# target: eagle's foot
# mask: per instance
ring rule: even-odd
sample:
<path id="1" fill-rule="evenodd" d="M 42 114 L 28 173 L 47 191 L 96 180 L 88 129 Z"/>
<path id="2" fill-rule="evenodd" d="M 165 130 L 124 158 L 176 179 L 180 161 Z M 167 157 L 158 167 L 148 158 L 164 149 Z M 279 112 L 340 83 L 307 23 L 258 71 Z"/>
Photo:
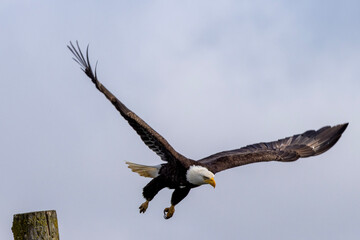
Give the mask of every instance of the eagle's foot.
<path id="1" fill-rule="evenodd" d="M 175 211 L 175 208 L 172 204 L 169 208 L 165 208 L 164 211 L 164 218 L 167 219 L 171 218 L 173 215 Z"/>
<path id="2" fill-rule="evenodd" d="M 139 210 L 140 208 L 140 213 L 145 213 L 145 211 L 146 211 L 148 207 L 149 201 L 146 201 L 140 205 Z"/>

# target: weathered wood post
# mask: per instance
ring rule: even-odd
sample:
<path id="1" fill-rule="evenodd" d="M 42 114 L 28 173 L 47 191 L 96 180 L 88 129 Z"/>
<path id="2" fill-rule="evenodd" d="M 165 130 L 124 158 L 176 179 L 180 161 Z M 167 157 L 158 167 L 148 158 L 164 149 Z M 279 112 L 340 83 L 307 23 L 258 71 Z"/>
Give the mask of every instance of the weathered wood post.
<path id="1" fill-rule="evenodd" d="M 55 210 L 48 210 L 50 211 L 29 212 L 31 213 L 16 214 L 14 215 L 12 229 L 13 235 L 15 240 L 39 240 L 37 239 L 46 240 L 59 240 L 58 226 L 57 215 Z"/>

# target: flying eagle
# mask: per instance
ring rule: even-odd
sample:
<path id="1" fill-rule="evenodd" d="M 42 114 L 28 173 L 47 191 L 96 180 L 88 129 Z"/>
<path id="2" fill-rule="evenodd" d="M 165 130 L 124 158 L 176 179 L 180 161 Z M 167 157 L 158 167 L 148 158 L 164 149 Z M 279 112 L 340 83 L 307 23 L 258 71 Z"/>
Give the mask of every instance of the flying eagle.
<path id="1" fill-rule="evenodd" d="M 145 144 L 159 156 L 165 163 L 155 166 L 148 166 L 127 162 L 129 168 L 141 176 L 153 178 L 143 189 L 143 196 L 146 201 L 139 206 L 140 213 L 145 213 L 149 203 L 160 190 L 166 187 L 175 190 L 172 194 L 170 207 L 164 209 L 164 218 L 168 219 L 172 217 L 175 211 L 175 206 L 187 196 L 191 189 L 205 184 L 209 184 L 215 188 L 216 184 L 214 178 L 214 174 L 224 170 L 252 163 L 273 161 L 290 162 L 302 158 L 319 155 L 330 149 L 339 139 L 347 127 L 348 123 L 343 124 L 331 127 L 327 126 L 316 131 L 310 130 L 303 133 L 271 142 L 264 143 L 264 142 L 246 146 L 238 149 L 220 152 L 196 161 L 188 158 L 177 152 L 164 138 L 133 112 L 129 109 L 104 86 L 97 80 L 96 67 L 94 72 L 91 67 L 87 48 L 85 58 L 82 53 L 78 43 L 76 48 L 71 41 L 68 47 L 74 56 L 74 60 L 79 64 L 86 75 L 90 78 L 97 88 L 114 106 L 137 133 Z"/>

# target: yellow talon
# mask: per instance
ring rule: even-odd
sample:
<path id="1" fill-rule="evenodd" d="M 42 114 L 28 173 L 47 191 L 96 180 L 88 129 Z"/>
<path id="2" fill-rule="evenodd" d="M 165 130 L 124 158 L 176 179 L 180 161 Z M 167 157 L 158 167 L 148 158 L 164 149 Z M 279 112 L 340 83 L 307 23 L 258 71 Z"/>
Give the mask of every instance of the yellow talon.
<path id="1" fill-rule="evenodd" d="M 175 211 L 175 209 L 173 205 L 171 205 L 170 208 L 165 208 L 164 211 L 164 218 L 167 219 L 171 218 L 173 215 Z"/>
<path id="2" fill-rule="evenodd" d="M 145 211 L 146 211 L 148 207 L 149 201 L 145 201 L 144 203 L 140 205 L 139 210 L 140 208 L 140 213 L 145 213 Z"/>

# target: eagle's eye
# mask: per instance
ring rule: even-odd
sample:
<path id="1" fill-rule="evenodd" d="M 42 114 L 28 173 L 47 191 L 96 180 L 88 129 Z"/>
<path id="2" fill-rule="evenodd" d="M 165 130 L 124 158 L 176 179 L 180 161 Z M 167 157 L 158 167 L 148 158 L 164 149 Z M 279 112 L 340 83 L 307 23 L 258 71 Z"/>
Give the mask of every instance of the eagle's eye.
<path id="1" fill-rule="evenodd" d="M 206 176 L 203 176 L 204 181 L 205 180 L 208 180 L 210 178 Z"/>

